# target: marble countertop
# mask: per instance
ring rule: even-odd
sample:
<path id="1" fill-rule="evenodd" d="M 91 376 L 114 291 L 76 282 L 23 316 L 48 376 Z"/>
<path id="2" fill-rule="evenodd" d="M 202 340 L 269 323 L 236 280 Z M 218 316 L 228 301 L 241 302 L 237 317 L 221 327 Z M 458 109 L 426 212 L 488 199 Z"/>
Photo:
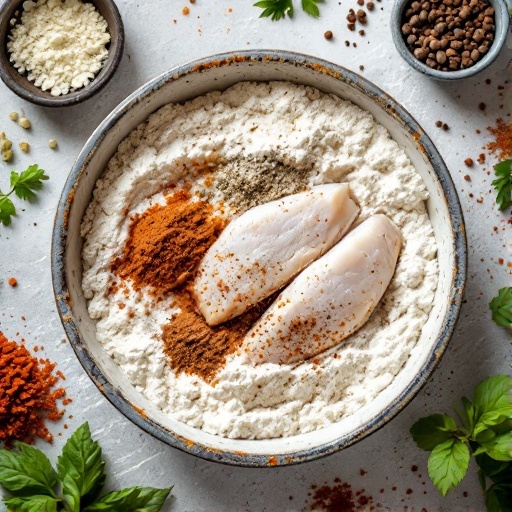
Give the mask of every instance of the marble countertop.
<path id="1" fill-rule="evenodd" d="M 510 333 L 491 322 L 488 303 L 501 287 L 512 284 L 512 245 L 510 211 L 498 212 L 491 184 L 495 159 L 481 149 L 492 138 L 486 127 L 495 126 L 497 118 L 512 115 L 512 51 L 505 47 L 496 61 L 478 76 L 456 83 L 435 82 L 411 70 L 395 50 L 388 25 L 392 1 L 384 0 L 369 14 L 364 36 L 348 30 L 345 18 L 349 8 L 358 8 L 356 0 L 328 0 L 320 5 L 321 17 L 314 20 L 297 7 L 294 18 L 275 23 L 260 17 L 251 0 L 198 0 L 194 3 L 159 0 L 117 0 L 126 30 L 125 52 L 118 71 L 105 89 L 82 105 L 59 109 L 42 108 L 21 100 L 0 82 L 0 131 L 6 131 L 13 142 L 28 141 L 32 147 L 28 155 L 17 151 L 14 162 L 0 165 L 0 188 L 6 188 L 10 169 L 22 170 L 36 161 L 50 176 L 36 202 L 23 204 L 11 227 L 0 227 L 0 331 L 15 340 L 24 338 L 29 347 L 44 345 L 43 354 L 55 362 L 68 379 L 64 383 L 73 402 L 68 405 L 65 419 L 49 427 L 55 435 L 54 445 L 38 444 L 54 461 L 68 435 L 87 419 L 95 436 L 101 443 L 108 466 L 107 490 L 135 485 L 174 486 L 173 496 L 164 507 L 164 511 L 291 511 L 310 510 L 312 485 L 332 485 L 339 481 L 349 483 L 355 491 L 363 490 L 381 510 L 448 511 L 485 509 L 473 463 L 461 485 L 445 499 L 439 495 L 427 477 L 427 454 L 416 447 L 408 432 L 415 419 L 434 412 L 449 412 L 462 395 L 470 396 L 476 383 L 489 375 L 512 372 L 512 339 Z M 334 455 L 297 466 L 262 469 L 230 467 L 208 462 L 166 446 L 131 423 L 102 396 L 80 365 L 64 333 L 53 298 L 50 265 L 50 251 L 53 221 L 59 197 L 68 173 L 83 144 L 106 115 L 131 92 L 165 70 L 211 54 L 242 49 L 274 49 L 298 51 L 331 61 L 363 75 L 397 100 L 419 121 L 446 161 L 462 203 L 468 238 L 468 276 L 465 298 L 456 331 L 441 362 L 428 383 L 410 405 L 383 428 L 357 444 Z M 23 132 L 7 115 L 23 108 L 32 123 L 31 132 Z M 51 151 L 47 140 L 57 139 L 59 149 Z M 450 126 L 448 132 L 435 126 L 438 119 Z M 10 276 L 19 280 L 16 289 L 7 284 Z M 470 169 L 463 163 L 468 156 L 476 162 Z M 323 38 L 326 30 L 334 32 L 333 40 Z M 478 163 L 479 154 L 486 153 L 486 163 Z M 187 5 L 191 11 L 186 17 L 181 10 Z"/>

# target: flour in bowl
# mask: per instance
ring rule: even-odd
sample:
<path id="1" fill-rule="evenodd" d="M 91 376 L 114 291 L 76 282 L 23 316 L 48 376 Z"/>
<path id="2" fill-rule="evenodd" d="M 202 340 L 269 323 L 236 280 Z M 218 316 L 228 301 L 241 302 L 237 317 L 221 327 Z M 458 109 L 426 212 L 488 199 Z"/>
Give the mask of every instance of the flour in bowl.
<path id="1" fill-rule="evenodd" d="M 226 437 L 256 439 L 290 436 L 319 429 L 350 415 L 377 397 L 401 371 L 419 337 L 431 309 L 438 278 L 435 240 L 425 205 L 427 189 L 405 154 L 369 113 L 346 101 L 311 88 L 283 82 L 257 83 L 242 82 L 223 92 L 214 92 L 181 105 L 167 105 L 153 114 L 121 143 L 98 184 L 82 224 L 84 273 L 82 282 L 91 317 L 97 321 L 97 337 L 135 387 L 167 414 L 194 427 Z M 142 268 L 139 281 L 119 272 L 124 252 L 133 239 L 137 222 L 171 207 L 176 214 L 187 203 L 218 223 L 227 222 L 251 207 L 325 183 L 348 183 L 361 209 L 356 225 L 378 212 L 387 215 L 399 228 L 404 242 L 391 284 L 368 321 L 341 344 L 302 364 L 247 364 L 234 351 L 244 332 L 236 336 L 240 325 L 225 328 L 227 350 L 215 353 L 219 361 L 204 374 L 193 363 L 177 366 L 178 353 L 169 346 L 183 328 L 177 321 L 196 314 L 181 297 L 179 288 L 156 292 Z M 189 278 L 190 268 L 177 277 L 177 285 Z M 199 328 L 197 338 L 210 341 Z M 190 242 L 181 242 L 192 253 Z"/>

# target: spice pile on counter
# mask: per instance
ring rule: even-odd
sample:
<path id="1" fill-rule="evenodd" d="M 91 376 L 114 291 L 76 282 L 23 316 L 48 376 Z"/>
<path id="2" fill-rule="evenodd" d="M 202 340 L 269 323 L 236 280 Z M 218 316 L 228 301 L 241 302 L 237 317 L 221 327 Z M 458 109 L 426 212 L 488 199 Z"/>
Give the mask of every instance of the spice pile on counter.
<path id="1" fill-rule="evenodd" d="M 17 24 L 15 19 L 11 20 L 12 28 L 7 46 L 11 61 L 20 74 L 27 74 L 27 78 L 44 91 L 50 91 L 52 96 L 60 96 L 85 86 L 90 83 L 103 67 L 108 55 L 107 44 L 111 41 L 107 22 L 95 9 L 92 3 L 83 3 L 79 0 L 39 0 L 35 2 L 29 0 L 23 4 L 24 11 L 21 16 L 21 22 Z"/>
<path id="2" fill-rule="evenodd" d="M 50 443 L 54 438 L 45 425 L 45 420 L 56 421 L 63 417 L 64 411 L 59 409 L 57 401 L 64 398 L 65 392 L 63 387 L 55 388 L 58 381 L 64 377 L 59 371 L 54 372 L 56 364 L 46 359 L 39 359 L 33 356 L 24 345 L 15 342 L 8 339 L 0 331 L 0 438 L 8 447 L 15 439 L 32 444 L 37 436 Z M 65 405 L 71 401 L 68 397 L 61 404 Z"/>
<path id="3" fill-rule="evenodd" d="M 495 31 L 494 16 L 494 10 L 487 0 L 433 0 L 424 2 L 413 1 L 405 11 L 403 20 L 402 33 L 409 49 L 415 57 L 433 69 L 444 71 L 453 71 L 467 68 L 473 65 L 487 53 L 493 43 Z"/>

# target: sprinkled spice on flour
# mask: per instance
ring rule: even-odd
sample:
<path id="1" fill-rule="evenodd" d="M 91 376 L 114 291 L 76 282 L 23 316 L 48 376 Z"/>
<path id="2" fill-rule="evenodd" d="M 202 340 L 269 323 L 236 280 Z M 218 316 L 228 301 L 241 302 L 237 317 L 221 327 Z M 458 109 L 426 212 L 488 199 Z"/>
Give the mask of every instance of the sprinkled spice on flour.
<path id="1" fill-rule="evenodd" d="M 65 396 L 64 388 L 53 389 L 63 375 L 59 372 L 53 373 L 56 365 L 45 359 L 38 359 L 30 354 L 26 347 L 8 339 L 0 331 L 0 441 L 4 442 L 6 446 L 10 446 L 13 441 L 17 440 L 32 444 L 37 436 L 50 443 L 54 438 L 45 425 L 45 420 L 56 421 L 63 417 L 64 411 L 58 408 L 57 401 Z"/>
<path id="2" fill-rule="evenodd" d="M 512 123 L 507 123 L 501 118 L 496 120 L 496 127 L 489 126 L 487 129 L 493 135 L 495 139 L 486 145 L 486 149 L 490 152 L 497 155 L 499 159 L 504 159 L 512 157 Z"/>
<path id="3" fill-rule="evenodd" d="M 135 289 L 139 291 L 145 286 L 150 286 L 156 295 L 174 292 L 174 305 L 180 307 L 180 312 L 173 314 L 170 323 L 163 326 L 164 351 L 168 355 L 170 366 L 178 373 L 195 374 L 210 382 L 217 371 L 225 362 L 227 356 L 237 348 L 252 325 L 274 299 L 275 295 L 239 317 L 218 327 L 210 327 L 195 308 L 194 302 L 189 295 L 186 286 L 194 277 L 202 257 L 217 238 L 226 223 L 224 219 L 214 214 L 213 205 L 204 201 L 194 201 L 187 191 L 179 190 L 167 197 L 165 205 L 157 204 L 132 219 L 128 238 L 121 257 L 114 261 L 113 272 L 122 279 L 130 278 Z"/>
<path id="4" fill-rule="evenodd" d="M 155 205 L 142 214 L 134 217 L 131 223 L 129 235 L 121 257 L 116 259 L 112 266 L 112 271 L 121 279 L 130 278 L 136 291 L 145 286 L 150 286 L 156 295 L 167 293 L 186 282 L 199 263 L 209 247 L 217 238 L 226 223 L 222 218 L 213 214 L 213 206 L 205 201 L 192 201 L 189 192 L 182 190 L 166 197 L 166 205 Z"/>

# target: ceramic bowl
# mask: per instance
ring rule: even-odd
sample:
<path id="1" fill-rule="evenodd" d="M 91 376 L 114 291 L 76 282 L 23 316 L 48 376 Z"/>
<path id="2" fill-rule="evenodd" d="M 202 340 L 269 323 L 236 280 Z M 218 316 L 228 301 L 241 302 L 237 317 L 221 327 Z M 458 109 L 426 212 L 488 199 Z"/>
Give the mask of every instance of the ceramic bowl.
<path id="1" fill-rule="evenodd" d="M 420 72 L 435 79 L 449 81 L 467 78 L 478 73 L 490 65 L 497 57 L 506 41 L 510 23 L 508 10 L 504 0 L 488 0 L 495 11 L 495 38 L 491 47 L 485 56 L 472 66 L 463 70 L 453 71 L 444 71 L 434 70 L 414 57 L 407 47 L 406 43 L 402 34 L 401 29 L 403 22 L 403 13 L 412 0 L 395 0 L 391 16 L 391 27 L 394 43 L 398 51 L 402 57 L 411 67 Z"/>
<path id="2" fill-rule="evenodd" d="M 120 62 L 124 47 L 124 30 L 122 21 L 117 7 L 113 0 L 89 0 L 108 23 L 108 29 L 111 36 L 111 40 L 108 46 L 108 57 L 101 70 L 88 85 L 68 94 L 59 96 L 53 96 L 47 91 L 43 91 L 32 82 L 28 80 L 26 76 L 20 74 L 10 61 L 7 49 L 8 36 L 11 28 L 11 20 L 19 20 L 21 16 L 24 0 L 0 0 L 0 78 L 13 92 L 22 98 L 36 104 L 48 107 L 60 107 L 69 106 L 83 102 L 101 90 L 113 76 Z"/>
<path id="3" fill-rule="evenodd" d="M 367 436 L 385 424 L 409 403 L 431 375 L 447 345 L 459 313 L 466 273 L 466 239 L 461 208 L 452 180 L 440 155 L 425 132 L 403 107 L 371 83 L 346 69 L 312 57 L 277 51 L 245 51 L 215 56 L 188 64 L 165 73 L 143 86 L 124 101 L 107 117 L 88 140 L 73 167 L 64 188 L 56 216 L 52 246 L 52 268 L 54 289 L 59 312 L 67 335 L 83 367 L 100 390 L 127 418 L 165 443 L 205 459 L 236 465 L 263 467 L 296 463 L 314 459 L 333 453 Z M 239 81 L 258 81 L 279 80 L 308 85 L 351 101 L 371 113 L 405 151 L 424 181 L 431 195 L 427 205 L 438 246 L 440 277 L 433 308 L 420 340 L 399 375 L 378 397 L 351 416 L 318 431 L 280 439 L 258 440 L 229 439 L 207 433 L 168 417 L 136 390 L 97 340 L 95 324 L 89 316 L 81 285 L 82 274 L 80 225 L 96 182 L 121 141 L 153 112 L 169 102 L 182 102 L 214 90 L 224 90 Z"/>

